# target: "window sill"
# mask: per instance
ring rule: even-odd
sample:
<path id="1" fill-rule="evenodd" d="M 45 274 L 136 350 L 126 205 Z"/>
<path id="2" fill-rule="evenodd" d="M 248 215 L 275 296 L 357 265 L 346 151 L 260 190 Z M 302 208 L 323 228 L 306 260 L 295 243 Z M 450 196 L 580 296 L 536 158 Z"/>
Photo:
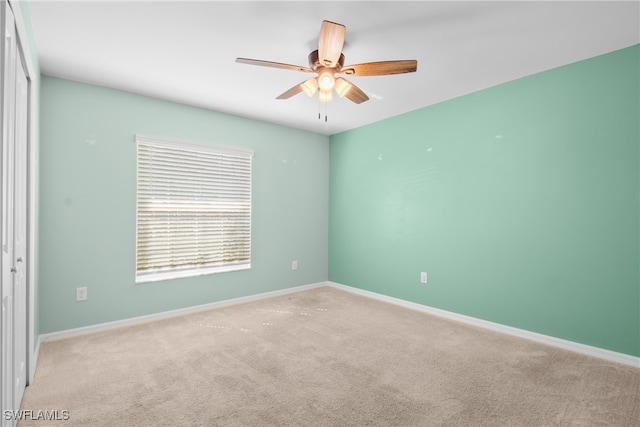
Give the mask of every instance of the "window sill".
<path id="1" fill-rule="evenodd" d="M 218 267 L 198 268 L 173 271 L 152 272 L 137 274 L 136 277 L 135 283 L 138 284 L 161 281 L 182 278 L 196 277 L 198 276 L 237 271 L 246 270 L 251 269 L 251 264 L 242 264 L 236 265 Z"/>

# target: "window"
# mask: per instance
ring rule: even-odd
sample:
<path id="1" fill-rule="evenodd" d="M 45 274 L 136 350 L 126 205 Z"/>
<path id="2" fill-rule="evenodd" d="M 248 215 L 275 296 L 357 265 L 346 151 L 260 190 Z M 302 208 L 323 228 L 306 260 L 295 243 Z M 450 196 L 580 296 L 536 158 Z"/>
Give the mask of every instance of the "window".
<path id="1" fill-rule="evenodd" d="M 251 168 L 253 151 L 137 135 L 137 225 L 136 248 L 136 283 L 245 269 L 251 267 Z"/>

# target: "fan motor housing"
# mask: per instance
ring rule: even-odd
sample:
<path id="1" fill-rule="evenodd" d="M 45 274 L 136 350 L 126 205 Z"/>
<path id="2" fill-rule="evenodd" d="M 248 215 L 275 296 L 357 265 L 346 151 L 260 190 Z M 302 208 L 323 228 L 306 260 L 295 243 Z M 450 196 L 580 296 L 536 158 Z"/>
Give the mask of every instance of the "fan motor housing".
<path id="1" fill-rule="evenodd" d="M 313 50 L 308 56 L 309 67 L 313 70 L 317 71 L 319 67 L 326 67 L 322 64 L 320 64 L 318 50 Z M 341 53 L 338 61 L 335 67 L 336 72 L 339 72 L 344 64 L 345 56 Z"/>

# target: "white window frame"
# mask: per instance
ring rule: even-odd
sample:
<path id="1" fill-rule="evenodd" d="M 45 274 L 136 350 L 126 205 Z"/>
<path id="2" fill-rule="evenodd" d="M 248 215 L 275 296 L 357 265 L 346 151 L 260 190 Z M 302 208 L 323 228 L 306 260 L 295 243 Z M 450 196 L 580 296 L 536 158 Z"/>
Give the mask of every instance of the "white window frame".
<path id="1" fill-rule="evenodd" d="M 251 264 L 251 179 L 253 150 L 167 138 L 136 134 L 136 163 L 137 167 L 136 184 L 136 283 L 141 283 L 250 269 Z M 167 212 L 185 213 L 198 211 L 198 216 L 207 211 L 207 206 L 218 215 L 222 212 L 235 212 L 233 225 L 240 227 L 245 238 L 241 240 L 241 261 L 225 262 L 224 258 L 232 252 L 218 251 L 222 254 L 215 262 L 198 265 L 195 254 L 192 263 L 188 263 L 188 256 L 181 253 L 178 259 L 182 266 L 170 267 L 171 261 L 160 261 L 160 254 L 167 254 L 167 248 L 159 242 L 170 240 L 175 243 L 181 239 L 183 244 L 186 239 L 177 237 L 166 230 L 176 224 L 175 220 L 167 219 Z M 224 232 L 220 231 L 220 223 L 212 227 L 210 223 L 202 228 L 194 227 L 193 241 L 206 230 L 215 236 L 207 239 L 203 245 L 221 245 L 224 241 Z M 179 163 L 186 160 L 181 156 L 186 156 L 189 162 L 195 162 L 199 166 L 226 173 L 223 177 L 205 181 L 198 181 L 198 171 L 195 167 L 183 168 Z M 200 197 L 178 195 L 183 186 L 192 184 L 188 189 L 198 194 L 208 194 Z M 142 229 L 151 230 L 157 227 L 158 236 L 142 237 Z M 155 261 L 144 263 L 144 255 L 152 256 Z M 185 224 L 193 224 L 192 220 L 178 219 Z M 196 182 L 205 182 L 206 190 L 199 186 Z M 227 198 L 228 191 L 222 189 L 232 189 L 231 196 Z M 150 249 L 145 251 L 140 248 L 145 245 Z M 175 253 L 179 249 L 172 249 L 170 253 Z M 222 215 L 226 222 L 230 218 Z M 165 214 L 157 214 L 161 209 Z M 166 166 L 162 170 L 157 166 Z"/>

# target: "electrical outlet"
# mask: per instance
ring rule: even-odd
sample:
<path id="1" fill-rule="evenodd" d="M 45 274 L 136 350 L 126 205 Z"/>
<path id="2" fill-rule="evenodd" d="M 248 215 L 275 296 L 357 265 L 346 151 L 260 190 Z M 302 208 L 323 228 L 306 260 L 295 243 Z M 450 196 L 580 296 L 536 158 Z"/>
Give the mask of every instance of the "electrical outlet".
<path id="1" fill-rule="evenodd" d="M 298 262 L 297 260 L 293 260 L 291 265 L 291 269 L 293 270 L 297 270 L 298 268 Z"/>
<path id="2" fill-rule="evenodd" d="M 87 300 L 87 287 L 80 287 L 76 289 L 76 301 L 83 301 Z"/>
<path id="3" fill-rule="evenodd" d="M 426 284 L 427 282 L 427 272 L 421 272 L 421 276 L 420 277 L 421 283 L 422 283 Z"/>

